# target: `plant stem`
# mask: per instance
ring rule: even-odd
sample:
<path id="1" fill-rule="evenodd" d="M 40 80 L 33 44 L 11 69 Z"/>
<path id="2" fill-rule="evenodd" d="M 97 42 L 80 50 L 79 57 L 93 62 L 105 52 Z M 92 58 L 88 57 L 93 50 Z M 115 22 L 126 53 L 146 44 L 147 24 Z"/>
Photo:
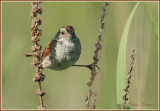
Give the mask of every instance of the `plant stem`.
<path id="1" fill-rule="evenodd" d="M 38 82 L 38 91 L 37 89 L 36 93 L 39 97 L 40 101 L 40 107 L 39 105 L 38 109 L 44 110 L 45 108 L 43 104 L 43 100 L 42 96 L 46 95 L 45 94 L 42 90 L 41 86 L 41 82 L 44 80 L 45 76 L 45 75 L 42 74 L 43 69 L 41 65 L 41 45 L 37 42 L 40 41 L 39 35 L 40 36 L 42 35 L 42 31 L 39 29 L 38 28 L 39 25 L 41 25 L 41 20 L 37 15 L 42 13 L 42 8 L 40 6 L 40 2 L 32 2 L 32 7 L 31 14 L 30 16 L 32 20 L 31 33 L 31 39 L 33 43 L 35 43 L 34 47 L 33 45 L 31 49 L 33 53 L 29 54 L 24 54 L 27 56 L 34 56 L 34 58 L 32 64 L 32 65 L 36 67 L 36 70 L 37 74 L 35 74 L 33 80 L 34 82 Z"/>
<path id="2" fill-rule="evenodd" d="M 108 6 L 108 4 L 109 3 L 105 2 L 102 8 L 103 12 L 101 16 L 101 24 L 100 31 L 98 37 L 97 43 L 95 44 L 96 50 L 95 48 L 93 59 L 93 63 L 89 65 L 86 66 L 91 70 L 91 76 L 90 80 L 87 85 L 89 86 L 88 97 L 87 95 L 86 101 L 86 105 L 87 109 L 96 109 L 96 102 L 97 94 L 94 90 L 93 92 L 93 83 L 97 74 L 96 67 L 99 69 L 100 69 L 97 64 L 98 64 L 99 59 L 98 58 L 98 53 L 101 48 L 102 50 L 102 44 L 101 46 L 100 42 L 102 39 L 102 31 L 104 27 L 104 18 L 106 14 L 106 6 Z M 91 103 L 91 97 L 93 97 L 92 105 Z"/>
<path id="3" fill-rule="evenodd" d="M 129 90 L 130 85 L 131 73 L 133 69 L 133 66 L 135 58 L 135 53 L 134 55 L 135 49 L 133 49 L 132 52 L 131 58 L 130 69 L 127 75 L 126 80 L 126 87 L 124 89 L 125 92 L 122 98 L 123 100 L 123 102 L 121 106 L 122 109 L 125 109 L 126 101 L 128 100 L 127 96 L 129 92 L 128 90 Z"/>

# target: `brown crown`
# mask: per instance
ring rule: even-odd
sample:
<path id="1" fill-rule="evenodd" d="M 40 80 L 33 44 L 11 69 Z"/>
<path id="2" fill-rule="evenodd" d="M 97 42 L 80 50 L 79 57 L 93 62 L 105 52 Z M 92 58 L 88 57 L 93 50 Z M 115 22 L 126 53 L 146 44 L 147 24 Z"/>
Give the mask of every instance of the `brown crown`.
<path id="1" fill-rule="evenodd" d="M 73 32 L 73 30 L 74 30 L 72 26 L 63 26 L 60 28 L 65 28 L 67 32 Z"/>

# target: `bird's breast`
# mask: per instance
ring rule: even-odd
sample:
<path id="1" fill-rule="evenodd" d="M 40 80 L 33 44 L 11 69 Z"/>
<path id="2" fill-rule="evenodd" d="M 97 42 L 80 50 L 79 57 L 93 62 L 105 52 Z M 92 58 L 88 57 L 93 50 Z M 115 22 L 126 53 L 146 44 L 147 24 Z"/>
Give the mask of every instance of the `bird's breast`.
<path id="1" fill-rule="evenodd" d="M 49 68 L 56 70 L 63 70 L 73 65 L 79 58 L 81 51 L 81 45 L 79 40 L 78 38 L 76 39 L 66 39 L 62 41 L 57 41 L 57 42 L 56 46 L 55 44 L 51 51 L 51 53 L 49 59 L 51 60 L 51 64 Z"/>

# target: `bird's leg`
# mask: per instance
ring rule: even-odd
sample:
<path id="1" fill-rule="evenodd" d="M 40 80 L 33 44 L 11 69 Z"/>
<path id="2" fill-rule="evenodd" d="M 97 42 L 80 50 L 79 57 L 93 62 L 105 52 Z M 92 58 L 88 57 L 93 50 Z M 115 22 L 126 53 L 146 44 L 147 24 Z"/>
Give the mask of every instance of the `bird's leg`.
<path id="1" fill-rule="evenodd" d="M 92 70 L 92 64 L 88 65 L 72 65 L 74 66 L 83 67 L 90 68 L 88 69 Z"/>
<path id="2" fill-rule="evenodd" d="M 85 67 L 91 69 L 89 70 L 93 70 L 94 66 L 93 64 L 88 64 L 90 65 L 72 65 L 72 66 Z M 100 71 L 100 69 L 96 64 L 95 67 L 97 67 Z"/>

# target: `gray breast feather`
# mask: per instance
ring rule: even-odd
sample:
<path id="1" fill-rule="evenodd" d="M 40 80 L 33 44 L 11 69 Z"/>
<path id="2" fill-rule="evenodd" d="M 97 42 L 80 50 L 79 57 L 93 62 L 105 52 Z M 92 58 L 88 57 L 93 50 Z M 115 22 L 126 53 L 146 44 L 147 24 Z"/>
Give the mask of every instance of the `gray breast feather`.
<path id="1" fill-rule="evenodd" d="M 56 46 L 55 44 L 52 46 L 54 50 L 52 50 L 49 60 L 50 59 L 52 63 L 53 64 L 49 67 L 55 70 L 62 70 L 67 68 L 75 64 L 78 59 L 79 59 L 81 52 L 81 46 L 80 42 L 78 38 L 74 39 L 76 38 L 72 38 L 72 40 L 70 39 L 66 39 L 66 38 L 62 41 L 57 41 Z"/>

